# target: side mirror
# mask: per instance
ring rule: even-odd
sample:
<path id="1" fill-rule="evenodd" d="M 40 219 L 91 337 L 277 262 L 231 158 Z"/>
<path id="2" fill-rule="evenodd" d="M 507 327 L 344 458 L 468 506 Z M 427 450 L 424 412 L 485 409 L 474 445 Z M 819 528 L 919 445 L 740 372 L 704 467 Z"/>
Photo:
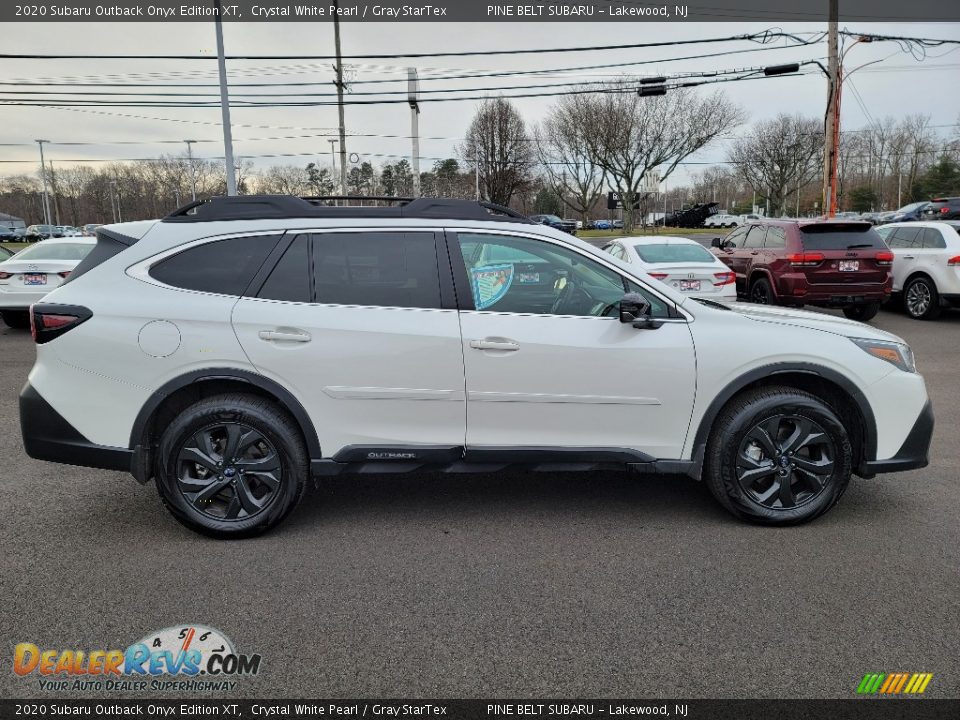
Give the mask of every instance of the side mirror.
<path id="1" fill-rule="evenodd" d="M 650 317 L 651 305 L 640 293 L 626 293 L 619 303 L 620 323 L 630 323 L 635 329 L 658 329 L 663 323 Z"/>
<path id="2" fill-rule="evenodd" d="M 716 237 L 711 240 L 711 247 L 716 248 L 721 248 L 722 246 L 722 240 L 720 237 Z"/>

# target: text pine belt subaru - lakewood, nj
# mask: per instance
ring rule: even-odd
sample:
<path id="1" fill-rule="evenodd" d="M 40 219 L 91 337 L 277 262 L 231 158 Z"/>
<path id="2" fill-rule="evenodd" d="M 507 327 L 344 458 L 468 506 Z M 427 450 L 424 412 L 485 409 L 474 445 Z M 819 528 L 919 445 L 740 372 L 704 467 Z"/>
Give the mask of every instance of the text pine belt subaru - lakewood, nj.
<path id="1" fill-rule="evenodd" d="M 808 521 L 836 504 L 853 474 L 865 477 L 926 466 L 933 423 L 932 409 L 909 347 L 898 337 L 853 320 L 792 309 L 693 298 L 572 236 L 494 204 L 423 198 L 379 207 L 339 207 L 288 196 L 242 196 L 194 203 L 161 220 L 111 225 L 98 229 L 96 246 L 63 283 L 30 310 L 38 357 L 19 401 L 25 449 L 35 459 L 129 471 L 142 484 L 154 478 L 162 501 L 178 521 L 200 532 L 225 538 L 255 535 L 279 523 L 300 499 L 309 478 L 345 472 L 401 472 L 423 467 L 488 471 L 517 465 L 537 469 L 608 467 L 700 477 L 726 510 L 745 520 L 777 525 Z"/>

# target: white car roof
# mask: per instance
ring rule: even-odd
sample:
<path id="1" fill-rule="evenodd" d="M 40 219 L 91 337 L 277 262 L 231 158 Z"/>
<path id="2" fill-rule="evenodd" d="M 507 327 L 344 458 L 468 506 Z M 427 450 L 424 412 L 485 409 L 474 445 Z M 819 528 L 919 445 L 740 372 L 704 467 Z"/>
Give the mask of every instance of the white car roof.
<path id="1" fill-rule="evenodd" d="M 655 244 L 659 245 L 666 244 L 689 244 L 698 245 L 702 247 L 701 243 L 691 239 L 677 236 L 641 236 L 637 237 L 629 237 L 621 238 L 621 241 L 628 242 L 632 245 L 648 245 Z"/>

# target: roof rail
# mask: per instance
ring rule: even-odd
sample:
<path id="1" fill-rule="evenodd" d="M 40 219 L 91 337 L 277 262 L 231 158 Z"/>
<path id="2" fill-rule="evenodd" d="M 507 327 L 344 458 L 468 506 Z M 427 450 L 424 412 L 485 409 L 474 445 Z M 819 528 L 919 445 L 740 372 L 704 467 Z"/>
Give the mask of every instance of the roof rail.
<path id="1" fill-rule="evenodd" d="M 317 196 L 304 198 L 286 195 L 247 195 L 241 196 L 218 197 L 192 202 L 178 209 L 163 219 L 163 222 L 176 223 L 210 222 L 215 221 L 298 218 L 404 218 L 474 220 L 534 223 L 521 213 L 504 206 L 488 202 L 442 198 L 410 198 L 347 196 Z M 331 205 L 325 203 L 333 201 L 361 201 L 394 202 L 391 206 Z"/>

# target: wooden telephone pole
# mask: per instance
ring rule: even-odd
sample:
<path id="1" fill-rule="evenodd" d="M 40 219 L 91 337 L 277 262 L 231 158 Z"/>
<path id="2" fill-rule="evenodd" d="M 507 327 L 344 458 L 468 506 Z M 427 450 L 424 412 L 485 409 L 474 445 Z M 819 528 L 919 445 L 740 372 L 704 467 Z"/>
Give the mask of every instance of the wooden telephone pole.
<path id="1" fill-rule="evenodd" d="M 824 133 L 824 158 L 823 175 L 824 179 L 823 202 L 824 214 L 828 217 L 835 216 L 837 205 L 837 172 L 839 149 L 839 119 L 840 73 L 838 39 L 838 0 L 830 0 L 829 7 L 828 52 L 828 94 Z"/>

